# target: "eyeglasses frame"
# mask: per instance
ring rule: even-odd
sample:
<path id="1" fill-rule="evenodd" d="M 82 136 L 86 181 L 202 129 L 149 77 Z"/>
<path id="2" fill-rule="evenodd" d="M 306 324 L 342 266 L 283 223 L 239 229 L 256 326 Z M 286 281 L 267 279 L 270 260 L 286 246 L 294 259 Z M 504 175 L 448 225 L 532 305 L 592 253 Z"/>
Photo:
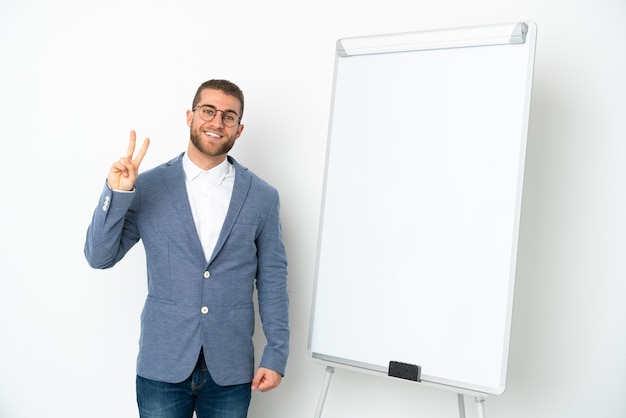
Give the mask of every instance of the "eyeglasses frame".
<path id="1" fill-rule="evenodd" d="M 200 114 L 200 118 L 206 122 L 210 122 L 210 121 L 214 120 L 217 115 L 217 112 L 222 112 L 222 122 L 225 126 L 230 127 L 235 127 L 241 123 L 241 116 L 239 116 L 236 112 L 232 110 L 228 110 L 224 111 L 224 110 L 217 109 L 213 106 L 208 104 L 199 104 L 192 108 L 192 112 L 194 112 L 198 109 L 202 107 L 208 107 L 212 109 L 216 112 L 214 117 L 209 120 L 205 120 Z M 230 112 L 234 113 L 237 117 L 236 123 L 232 126 L 228 126 L 224 121 L 224 115 L 226 112 Z"/>

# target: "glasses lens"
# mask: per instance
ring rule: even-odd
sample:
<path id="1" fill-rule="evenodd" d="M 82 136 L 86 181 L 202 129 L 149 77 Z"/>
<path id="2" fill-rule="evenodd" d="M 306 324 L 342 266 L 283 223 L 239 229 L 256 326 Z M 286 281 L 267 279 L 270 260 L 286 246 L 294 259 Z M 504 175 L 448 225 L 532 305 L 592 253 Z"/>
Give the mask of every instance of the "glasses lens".
<path id="1" fill-rule="evenodd" d="M 222 119 L 225 126 L 230 127 L 234 127 L 238 122 L 238 116 L 235 112 L 227 111 L 228 112 L 223 112 L 223 114 Z"/>
<path id="2" fill-rule="evenodd" d="M 201 118 L 205 121 L 210 121 L 215 118 L 216 112 L 214 108 L 204 105 L 196 108 L 198 111 Z"/>

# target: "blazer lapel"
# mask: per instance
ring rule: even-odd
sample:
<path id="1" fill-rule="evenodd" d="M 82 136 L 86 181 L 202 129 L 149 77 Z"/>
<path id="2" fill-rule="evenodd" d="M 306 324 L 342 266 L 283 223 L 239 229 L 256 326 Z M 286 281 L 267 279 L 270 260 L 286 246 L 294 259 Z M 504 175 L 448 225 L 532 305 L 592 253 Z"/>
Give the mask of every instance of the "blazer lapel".
<path id="1" fill-rule="evenodd" d="M 212 262 L 223 246 L 242 208 L 247 197 L 251 182 L 251 177 L 246 168 L 237 163 L 232 157 L 228 156 L 228 160 L 232 163 L 235 168 L 235 180 L 231 199 L 225 220 L 221 230 L 214 250 L 209 261 L 209 265 Z"/>
<path id="2" fill-rule="evenodd" d="M 196 230 L 190 206 L 186 188 L 184 171 L 182 165 L 182 154 L 168 163 L 169 168 L 166 172 L 164 180 L 167 191 L 166 195 L 171 197 L 172 203 L 176 210 L 175 218 L 171 221 L 179 221 L 182 229 L 186 232 L 190 241 L 193 242 L 194 250 L 194 256 L 204 260 L 204 255 L 199 237 Z"/>

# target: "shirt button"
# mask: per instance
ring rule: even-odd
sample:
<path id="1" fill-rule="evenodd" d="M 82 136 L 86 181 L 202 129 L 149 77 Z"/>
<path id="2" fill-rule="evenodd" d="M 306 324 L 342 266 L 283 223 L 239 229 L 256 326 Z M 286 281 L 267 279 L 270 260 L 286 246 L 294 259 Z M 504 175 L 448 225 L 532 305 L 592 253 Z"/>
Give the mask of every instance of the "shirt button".
<path id="1" fill-rule="evenodd" d="M 201 309 L 201 313 L 203 314 L 207 314 L 209 311 L 208 307 L 204 306 Z"/>
<path id="2" fill-rule="evenodd" d="M 203 275 L 205 279 L 208 279 L 210 277 L 210 273 L 209 271 L 205 271 Z"/>

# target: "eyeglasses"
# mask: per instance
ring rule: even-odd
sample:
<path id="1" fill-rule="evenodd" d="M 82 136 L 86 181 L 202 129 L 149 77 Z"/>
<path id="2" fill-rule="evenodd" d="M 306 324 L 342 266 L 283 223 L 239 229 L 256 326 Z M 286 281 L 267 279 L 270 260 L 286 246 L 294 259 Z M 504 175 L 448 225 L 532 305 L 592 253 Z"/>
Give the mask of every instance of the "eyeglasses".
<path id="1" fill-rule="evenodd" d="M 201 119 L 207 122 L 211 121 L 214 119 L 218 112 L 222 112 L 222 121 L 225 126 L 229 127 L 233 127 L 237 125 L 241 120 L 237 113 L 233 111 L 224 111 L 215 109 L 213 106 L 207 105 L 198 105 L 191 110 L 194 111 L 199 110 L 199 114 Z"/>

